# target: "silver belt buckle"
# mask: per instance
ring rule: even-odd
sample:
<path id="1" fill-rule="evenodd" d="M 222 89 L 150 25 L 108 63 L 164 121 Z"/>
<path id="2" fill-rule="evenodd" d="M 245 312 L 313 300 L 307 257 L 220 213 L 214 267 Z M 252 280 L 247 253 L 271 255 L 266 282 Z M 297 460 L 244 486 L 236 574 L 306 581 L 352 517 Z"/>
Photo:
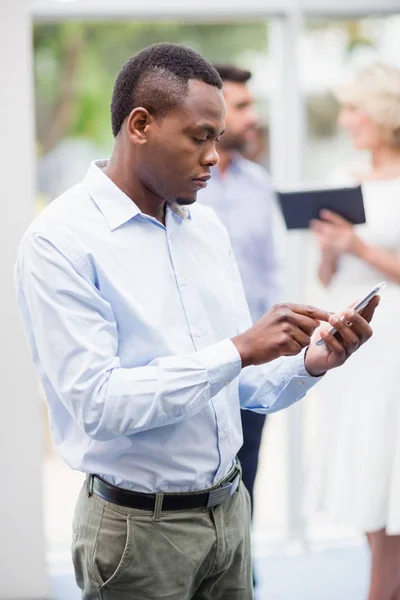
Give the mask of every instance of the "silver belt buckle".
<path id="1" fill-rule="evenodd" d="M 238 487 L 240 480 L 240 472 L 238 472 L 234 480 L 225 484 L 220 487 L 215 489 L 210 492 L 207 504 L 207 508 L 211 508 L 224 502 L 230 498 L 234 494 Z"/>

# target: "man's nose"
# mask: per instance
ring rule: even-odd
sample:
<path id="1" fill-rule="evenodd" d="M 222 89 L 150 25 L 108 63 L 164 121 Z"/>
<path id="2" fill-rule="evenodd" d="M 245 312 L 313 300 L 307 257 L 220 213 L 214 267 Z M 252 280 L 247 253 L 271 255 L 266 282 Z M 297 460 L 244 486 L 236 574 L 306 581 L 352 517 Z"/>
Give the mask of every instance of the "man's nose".
<path id="1" fill-rule="evenodd" d="M 247 115 L 246 124 L 249 128 L 257 127 L 259 120 L 257 113 L 254 111 L 256 110 L 250 109 Z"/>
<path id="2" fill-rule="evenodd" d="M 218 164 L 219 160 L 219 155 L 216 148 L 215 143 L 212 148 L 204 155 L 202 162 L 203 165 L 211 166 L 215 166 Z"/>

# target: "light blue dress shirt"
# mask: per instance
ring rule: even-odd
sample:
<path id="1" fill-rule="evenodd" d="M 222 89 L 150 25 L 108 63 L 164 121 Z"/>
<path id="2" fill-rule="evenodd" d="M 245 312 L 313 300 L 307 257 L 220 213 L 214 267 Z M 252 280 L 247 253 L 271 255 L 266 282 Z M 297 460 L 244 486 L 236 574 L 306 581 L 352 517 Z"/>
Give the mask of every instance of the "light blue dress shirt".
<path id="1" fill-rule="evenodd" d="M 283 235 L 282 224 L 276 203 L 274 190 L 267 171 L 259 165 L 245 159 L 237 154 L 222 176 L 218 167 L 212 168 L 212 177 L 206 189 L 199 191 L 198 202 L 212 207 L 228 230 L 235 258 L 237 262 L 251 315 L 253 322 L 257 321 L 271 306 L 281 299 L 282 279 L 282 267 L 278 245 Z"/>
<path id="2" fill-rule="evenodd" d="M 54 439 L 60 453 L 72 468 L 101 475 L 110 483 L 143 492 L 193 491 L 211 486 L 227 473 L 242 442 L 239 406 L 263 412 L 280 410 L 300 399 L 316 381 L 305 371 L 303 355 L 279 360 L 264 366 L 241 369 L 241 360 L 231 338 L 249 327 L 250 319 L 240 280 L 226 231 L 212 210 L 201 205 L 167 208 L 165 225 L 146 215 L 101 171 L 105 163 L 92 163 L 85 180 L 55 200 L 31 224 L 20 245 L 16 268 L 16 287 L 30 349 L 47 397 Z"/>

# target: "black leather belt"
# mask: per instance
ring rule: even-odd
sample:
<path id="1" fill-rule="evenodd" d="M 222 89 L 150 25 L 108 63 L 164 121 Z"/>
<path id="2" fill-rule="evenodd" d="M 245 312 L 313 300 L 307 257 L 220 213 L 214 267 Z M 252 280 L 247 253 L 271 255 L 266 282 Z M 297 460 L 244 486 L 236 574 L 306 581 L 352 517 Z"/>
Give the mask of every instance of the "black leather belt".
<path id="1" fill-rule="evenodd" d="M 113 486 L 96 475 L 88 475 L 87 483 L 89 494 L 92 492 L 104 499 L 110 502 L 127 507 L 145 510 L 154 511 L 157 497 L 162 496 L 162 511 L 168 511 L 185 510 L 205 507 L 210 508 L 218 505 L 229 499 L 235 492 L 239 486 L 241 475 L 241 467 L 236 463 L 230 473 L 216 486 L 207 490 L 196 492 L 181 493 L 149 494 L 136 492 Z"/>

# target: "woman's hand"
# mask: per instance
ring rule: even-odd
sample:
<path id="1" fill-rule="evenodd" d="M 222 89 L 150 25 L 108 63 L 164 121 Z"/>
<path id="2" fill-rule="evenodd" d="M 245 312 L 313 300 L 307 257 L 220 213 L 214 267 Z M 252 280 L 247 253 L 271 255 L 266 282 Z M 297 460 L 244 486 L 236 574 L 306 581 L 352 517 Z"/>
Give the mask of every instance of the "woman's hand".
<path id="1" fill-rule="evenodd" d="M 311 229 L 315 234 L 323 252 L 329 255 L 334 255 L 338 256 L 345 253 L 357 254 L 358 246 L 363 243 L 355 233 L 354 228 L 352 224 L 340 216 L 328 210 L 323 210 L 321 213 L 321 220 L 314 219 L 311 223 Z"/>
<path id="2" fill-rule="evenodd" d="M 325 209 L 321 213 L 321 220 L 315 220 L 311 221 L 311 227 L 319 242 L 322 251 L 321 262 L 318 273 L 320 280 L 324 286 L 329 285 L 337 268 L 338 257 L 345 253 L 351 254 L 370 265 L 375 269 L 381 272 L 383 276 L 400 285 L 400 260 L 397 252 L 368 244 L 356 235 L 353 225 L 338 215 Z"/>

